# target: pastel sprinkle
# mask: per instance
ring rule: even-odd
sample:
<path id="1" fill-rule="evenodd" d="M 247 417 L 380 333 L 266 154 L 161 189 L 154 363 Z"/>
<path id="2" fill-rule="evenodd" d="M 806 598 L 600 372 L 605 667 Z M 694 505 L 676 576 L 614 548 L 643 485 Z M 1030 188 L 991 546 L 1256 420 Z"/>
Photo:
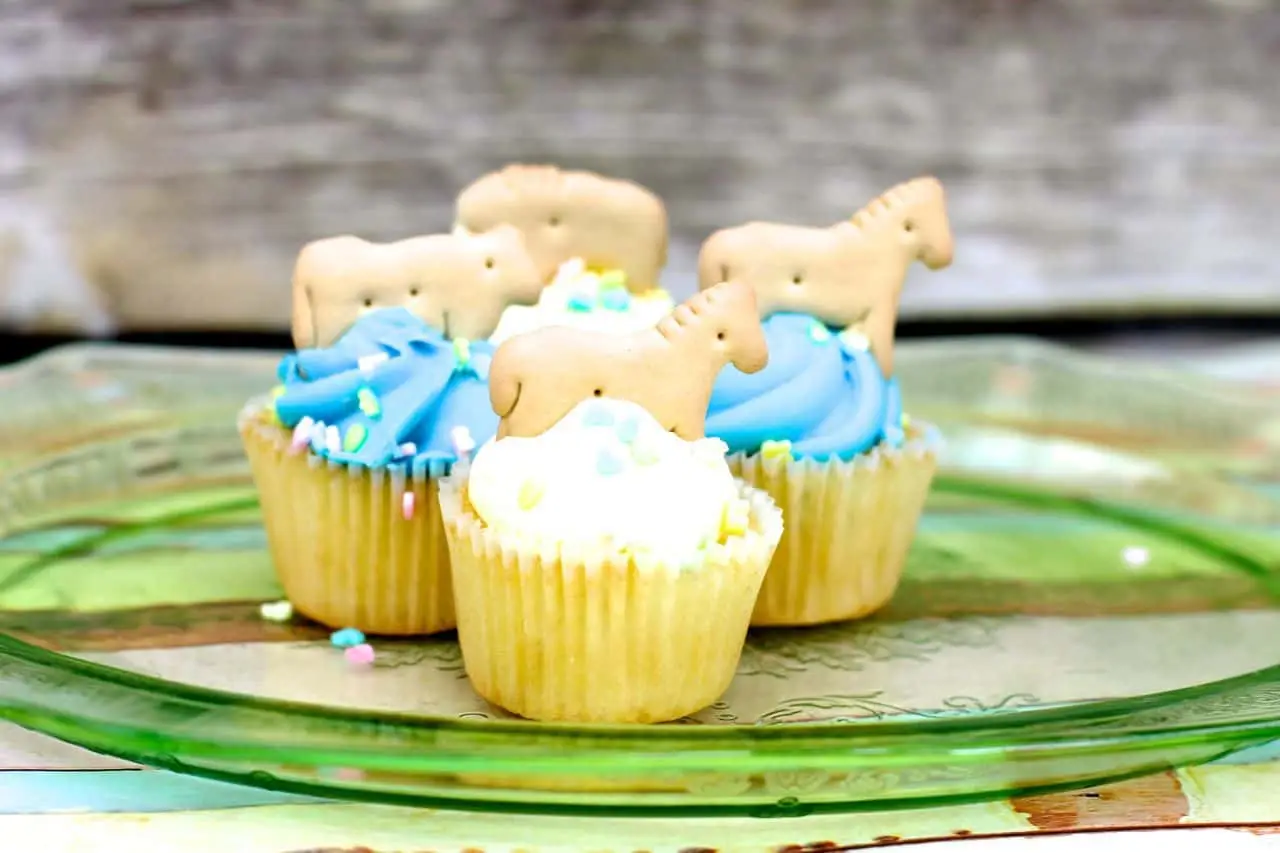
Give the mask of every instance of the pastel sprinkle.
<path id="1" fill-rule="evenodd" d="M 358 368 L 365 373 L 369 373 L 380 364 L 388 360 L 388 355 L 384 352 L 380 352 L 371 355 L 363 356 L 357 359 Z"/>
<path id="2" fill-rule="evenodd" d="M 321 421 L 315 421 L 311 427 L 311 434 L 310 438 L 313 451 L 320 453 L 325 449 L 326 437 L 326 425 Z"/>
<path id="3" fill-rule="evenodd" d="M 467 427 L 463 425 L 459 425 L 452 428 L 450 435 L 451 441 L 456 455 L 460 458 L 465 457 L 476 449 L 476 443 L 472 435 Z"/>
<path id="4" fill-rule="evenodd" d="M 627 276 L 624 270 L 617 269 L 613 269 L 602 272 L 599 277 L 599 286 L 601 290 L 616 290 L 620 289 L 625 290 L 627 282 Z"/>
<path id="5" fill-rule="evenodd" d="M 587 408 L 583 416 L 582 422 L 584 426 L 590 427 L 599 426 L 603 427 L 612 426 L 614 422 L 614 417 L 609 408 L 603 405 L 592 405 Z"/>
<path id="6" fill-rule="evenodd" d="M 357 423 L 349 427 L 344 437 L 342 446 L 344 451 L 348 453 L 358 452 L 368 438 L 368 429 L 362 425 Z"/>
<path id="7" fill-rule="evenodd" d="M 415 443 L 411 442 L 404 442 L 397 449 L 398 456 L 407 457 L 411 457 L 417 455 L 417 447 Z"/>
<path id="8" fill-rule="evenodd" d="M 333 632 L 330 637 L 330 641 L 333 646 L 337 648 L 349 649 L 365 643 L 366 639 L 365 635 L 358 629 L 348 627 Z"/>
<path id="9" fill-rule="evenodd" d="M 545 486 L 543 482 L 533 478 L 525 480 L 521 485 L 517 497 L 517 503 L 520 509 L 524 511 L 530 510 L 539 503 L 545 491 Z"/>
<path id="10" fill-rule="evenodd" d="M 790 457 L 792 444 L 789 440 L 767 440 L 761 443 L 760 453 L 763 458 L 768 459 Z"/>
<path id="11" fill-rule="evenodd" d="M 610 477 L 621 473 L 625 464 L 624 460 L 617 454 L 606 447 L 601 447 L 597 454 L 596 465 L 597 472 L 602 476 Z"/>
<path id="12" fill-rule="evenodd" d="M 809 325 L 808 333 L 811 340 L 820 344 L 825 343 L 830 341 L 832 337 L 830 330 L 822 323 L 815 321 Z"/>
<path id="13" fill-rule="evenodd" d="M 260 605 L 260 615 L 264 620 L 279 623 L 287 622 L 292 618 L 293 612 L 293 606 L 289 601 L 285 600 L 273 602 L 267 602 Z"/>
<path id="14" fill-rule="evenodd" d="M 285 385 L 277 385 L 272 389 L 271 396 L 272 400 L 278 399 L 285 394 L 286 390 Z"/>
<path id="15" fill-rule="evenodd" d="M 294 429 L 290 445 L 290 450 L 295 453 L 299 452 L 305 448 L 310 442 L 314 421 L 308 416 L 304 416 L 297 424 Z"/>
<path id="16" fill-rule="evenodd" d="M 870 342 L 866 335 L 859 330 L 854 328 L 850 328 L 840 332 L 839 337 L 843 345 L 853 350 L 862 351 L 868 351 L 870 348 Z"/>
<path id="17" fill-rule="evenodd" d="M 600 303 L 603 308 L 613 311 L 625 311 L 630 305 L 631 300 L 630 295 L 625 289 L 616 289 L 603 290 L 600 296 Z"/>
<path id="18" fill-rule="evenodd" d="M 721 534 L 727 536 L 743 535 L 749 529 L 750 515 L 750 506 L 747 501 L 738 499 L 725 504 L 721 520 Z"/>
<path id="19" fill-rule="evenodd" d="M 632 460 L 638 465 L 643 466 L 655 465 L 659 460 L 659 454 L 657 448 L 648 442 L 638 441 L 631 445 Z"/>
<path id="20" fill-rule="evenodd" d="M 415 512 L 416 500 L 414 492 L 405 492 L 402 496 L 401 505 L 402 515 L 405 521 L 409 521 L 413 519 Z"/>
<path id="21" fill-rule="evenodd" d="M 620 441 L 625 444 L 631 444 L 636 438 L 639 428 L 638 420 L 634 418 L 629 418 L 617 424 L 615 428 L 615 433 Z"/>
<path id="22" fill-rule="evenodd" d="M 470 343 L 467 338 L 455 338 L 453 341 L 453 346 L 455 362 L 458 368 L 466 368 L 471 363 L 471 354 Z"/>
<path id="23" fill-rule="evenodd" d="M 909 429 L 911 425 L 911 420 L 910 416 L 903 412 L 900 419 L 900 425 L 903 430 Z"/>
<path id="24" fill-rule="evenodd" d="M 372 419 L 376 419 L 380 418 L 382 411 L 376 395 L 371 389 L 366 387 L 358 389 L 357 396 L 359 409 L 368 417 Z"/>
<path id="25" fill-rule="evenodd" d="M 329 453 L 336 453 L 341 449 L 342 443 L 342 439 L 338 427 L 334 425 L 330 425 L 325 428 L 324 435 L 324 439 L 325 447 Z"/>
<path id="26" fill-rule="evenodd" d="M 357 665 L 369 665 L 373 663 L 375 659 L 375 653 L 373 647 L 366 643 L 361 643 L 345 649 L 344 656 L 348 662 Z"/>
<path id="27" fill-rule="evenodd" d="M 593 306 L 591 298 L 583 294 L 578 293 L 571 296 L 567 301 L 566 306 L 570 311 L 577 312 L 589 312 Z"/>

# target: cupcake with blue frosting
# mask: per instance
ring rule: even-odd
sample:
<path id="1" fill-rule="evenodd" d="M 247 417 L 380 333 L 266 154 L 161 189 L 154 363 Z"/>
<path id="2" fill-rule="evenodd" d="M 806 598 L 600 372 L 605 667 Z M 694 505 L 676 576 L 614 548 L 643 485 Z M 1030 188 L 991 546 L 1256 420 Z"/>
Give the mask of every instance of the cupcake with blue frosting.
<path id="1" fill-rule="evenodd" d="M 771 495 L 782 509 L 787 525 L 754 608 L 752 625 L 809 625 L 863 617 L 887 604 L 897 587 L 935 469 L 939 437 L 931 426 L 911 421 L 903 411 L 899 385 L 893 374 L 893 333 L 905 272 L 915 260 L 937 270 L 952 261 L 952 239 L 941 185 L 929 177 L 896 186 L 846 221 L 825 229 L 759 222 L 719 231 L 706 241 L 699 256 L 700 287 L 707 288 L 727 280 L 745 283 L 755 292 L 770 355 L 766 369 L 750 375 L 726 367 L 715 384 L 708 408 L 706 433 L 727 443 L 734 474 Z"/>
<path id="2" fill-rule="evenodd" d="M 353 627 L 374 635 L 413 635 L 451 629 L 455 622 L 448 554 L 437 500 L 437 481 L 494 434 L 498 421 L 489 404 L 488 369 L 494 350 L 486 340 L 508 303 L 535 301 L 542 287 L 539 274 L 517 230 L 499 229 L 484 235 L 430 235 L 382 245 L 347 236 L 321 240 L 304 247 L 295 268 L 293 330 L 297 351 L 281 359 L 275 392 L 246 406 L 238 421 L 260 498 L 271 555 L 284 590 L 296 611 L 331 627 Z"/>
<path id="3" fill-rule="evenodd" d="M 664 204 L 653 192 L 635 183 L 591 173 L 548 166 L 514 164 L 481 177 L 458 194 L 455 229 L 473 234 L 505 225 L 519 228 L 546 284 L 535 306 L 513 305 L 505 311 L 491 338 L 495 346 L 514 336 L 548 326 L 565 326 L 618 334 L 651 328 L 675 307 L 670 295 L 660 286 L 659 278 L 668 256 L 668 221 Z"/>

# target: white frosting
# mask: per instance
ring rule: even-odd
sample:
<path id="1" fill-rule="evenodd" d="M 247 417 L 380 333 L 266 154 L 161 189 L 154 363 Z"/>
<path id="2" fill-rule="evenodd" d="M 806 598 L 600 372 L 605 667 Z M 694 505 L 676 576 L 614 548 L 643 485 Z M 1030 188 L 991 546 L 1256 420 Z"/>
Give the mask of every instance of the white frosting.
<path id="1" fill-rule="evenodd" d="M 478 516 L 496 533 L 567 546 L 647 553 L 680 562 L 728 536 L 745 532 L 748 508 L 725 460 L 726 445 L 713 437 L 688 442 L 665 430 L 646 410 L 631 402 L 594 397 L 578 405 L 551 429 L 536 437 L 509 437 L 484 444 L 470 465 L 468 496 Z"/>
<path id="2" fill-rule="evenodd" d="M 537 304 L 533 306 L 512 305 L 506 308 L 490 340 L 495 346 L 511 337 L 548 326 L 568 326 L 612 333 L 624 333 L 652 327 L 673 310 L 674 303 L 665 291 L 658 289 L 642 295 L 630 294 L 609 276 L 588 271 L 581 260 L 574 259 L 563 264 L 552 282 L 544 288 Z"/>

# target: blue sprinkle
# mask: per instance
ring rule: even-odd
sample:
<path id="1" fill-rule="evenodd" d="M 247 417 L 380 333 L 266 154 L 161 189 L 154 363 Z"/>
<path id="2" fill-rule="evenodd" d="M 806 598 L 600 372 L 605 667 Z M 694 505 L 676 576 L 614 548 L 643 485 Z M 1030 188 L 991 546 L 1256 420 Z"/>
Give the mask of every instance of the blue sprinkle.
<path id="1" fill-rule="evenodd" d="M 624 462 L 622 458 L 607 448 L 601 448 L 597 456 L 597 472 L 602 476 L 608 477 L 613 476 L 621 472 L 624 466 Z"/>
<path id="2" fill-rule="evenodd" d="M 365 635 L 357 629 L 353 628 L 344 628 L 332 633 L 330 637 L 331 643 L 334 647 L 344 649 L 353 647 L 365 643 Z"/>
<path id="3" fill-rule="evenodd" d="M 488 380 L 490 366 L 492 359 L 490 355 L 473 353 L 470 360 L 469 365 L 471 371 L 479 379 L 484 380 Z"/>
<path id="4" fill-rule="evenodd" d="M 609 408 L 603 405 L 593 405 L 588 407 L 583 416 L 582 422 L 584 426 L 592 427 L 597 426 L 607 427 L 613 425 L 614 421 L 614 417 Z"/>
<path id="5" fill-rule="evenodd" d="M 905 439 L 905 433 L 901 428 L 889 426 L 884 430 L 884 441 L 891 447 L 901 447 Z"/>
<path id="6" fill-rule="evenodd" d="M 581 312 L 587 312 L 591 311 L 593 307 L 593 303 L 590 297 L 584 294 L 575 294 L 567 300 L 567 307 L 570 311 Z"/>
<path id="7" fill-rule="evenodd" d="M 608 310 L 619 311 L 625 311 L 630 306 L 631 300 L 630 293 L 624 289 L 618 288 L 614 288 L 603 291 L 600 297 L 600 303 L 602 307 Z"/>
<path id="8" fill-rule="evenodd" d="M 639 427 L 638 421 L 634 418 L 630 418 L 618 424 L 615 431 L 619 440 L 625 444 L 631 444 L 636 438 Z"/>

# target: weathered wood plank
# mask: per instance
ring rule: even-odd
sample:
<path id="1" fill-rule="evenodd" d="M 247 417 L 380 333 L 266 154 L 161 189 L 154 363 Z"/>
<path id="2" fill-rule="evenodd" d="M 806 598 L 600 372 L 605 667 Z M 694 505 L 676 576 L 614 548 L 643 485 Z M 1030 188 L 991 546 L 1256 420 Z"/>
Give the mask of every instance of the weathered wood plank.
<path id="1" fill-rule="evenodd" d="M 282 326 L 286 318 L 288 264 L 300 241 L 345 230 L 381 239 L 448 226 L 452 194 L 479 173 L 512 159 L 547 160 L 634 177 L 661 192 L 672 210 L 672 289 L 687 291 L 698 242 L 713 228 L 763 216 L 818 224 L 845 215 L 883 187 L 917 172 L 934 171 L 948 183 L 960 252 L 951 272 L 913 278 L 903 311 L 923 315 L 1122 309 L 1126 306 L 1280 309 L 1280 262 L 1272 252 L 1280 174 L 1280 4 L 1277 0 L 925 0 L 854 4 L 840 0 L 745 3 L 736 0 L 524 3 L 517 0 L 61 0 L 0 0 L 0 234 L 0 312 L 10 324 L 56 323 L 100 330 L 110 325 Z"/>

